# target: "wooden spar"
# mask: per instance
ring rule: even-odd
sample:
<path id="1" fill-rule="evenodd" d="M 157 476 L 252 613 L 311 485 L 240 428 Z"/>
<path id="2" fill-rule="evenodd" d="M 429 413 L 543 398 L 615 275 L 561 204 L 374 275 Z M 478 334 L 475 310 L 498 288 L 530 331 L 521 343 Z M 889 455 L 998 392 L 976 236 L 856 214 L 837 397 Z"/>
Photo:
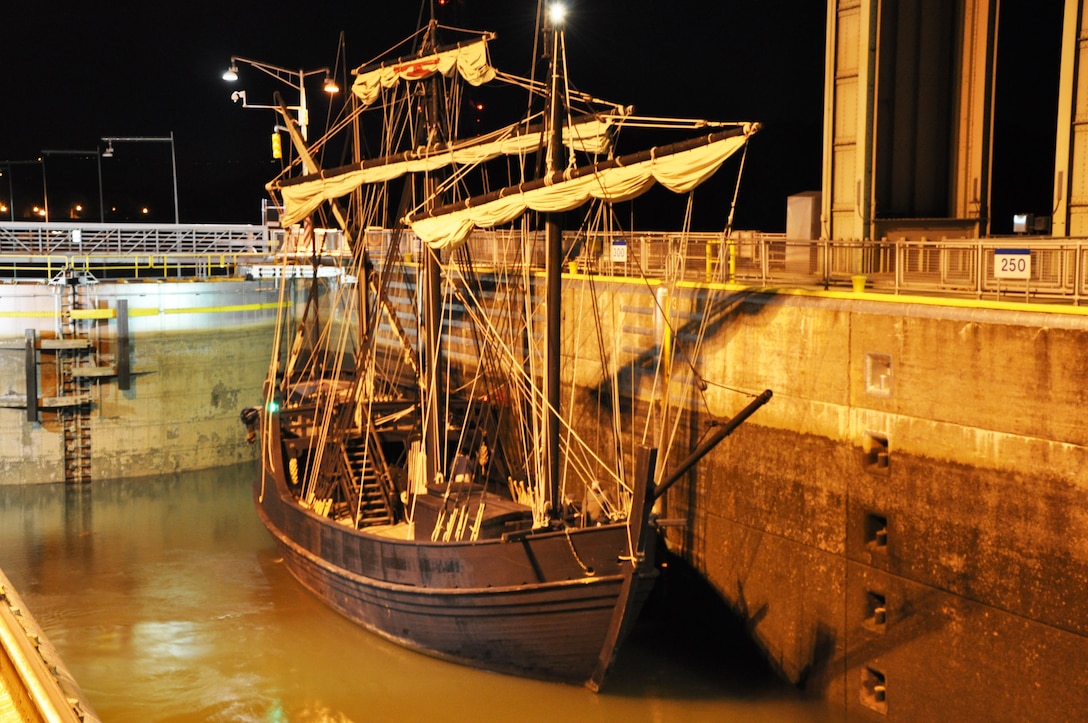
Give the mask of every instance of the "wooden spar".
<path id="1" fill-rule="evenodd" d="M 389 60 L 374 62 L 358 67 L 353 71 L 353 75 L 360 75 L 386 67 L 419 61 L 423 57 L 428 57 L 464 47 L 482 41 L 489 41 L 495 39 L 496 34 L 492 32 L 480 33 L 478 38 L 468 41 L 448 44 L 431 48 L 423 48 L 418 52 Z M 424 49 L 428 52 L 427 56 L 420 55 Z"/>
<path id="2" fill-rule="evenodd" d="M 750 132 L 757 124 L 749 126 L 728 129 L 691 139 L 630 154 L 564 171 L 558 170 L 547 174 L 543 177 L 427 210 L 411 215 L 407 220 L 412 223 L 428 218 L 440 216 L 467 208 L 477 206 L 512 195 L 523 193 L 561 182 L 599 173 L 612 168 L 623 167 L 693 149 Z"/>
<path id="3" fill-rule="evenodd" d="M 668 478 L 657 484 L 652 493 L 652 499 L 657 500 L 696 463 L 729 435 L 772 397 L 772 391 L 768 389 L 755 398 L 735 416 L 723 425 L 718 427 L 686 458 L 681 462 Z"/>
<path id="4" fill-rule="evenodd" d="M 299 131 L 295 120 L 289 113 L 286 105 L 279 91 L 275 91 L 274 100 L 278 111 L 284 119 L 286 128 L 293 144 L 303 162 L 304 168 L 309 172 L 319 172 L 319 167 L 313 157 Z M 332 200 L 331 204 L 334 215 L 349 245 L 354 249 L 353 241 L 346 217 L 338 204 Z"/>
<path id="5" fill-rule="evenodd" d="M 440 142 L 381 157 L 355 161 L 349 164 L 323 170 L 309 171 L 299 176 L 274 180 L 270 185 L 272 189 L 280 189 L 314 181 L 316 179 L 327 179 L 364 170 L 424 159 L 493 141 L 497 137 L 507 128 L 484 137 L 458 142 Z M 545 132 L 545 124 L 538 124 L 514 130 L 509 137 L 513 138 L 528 135 L 541 134 Z M 571 127 L 600 119 L 600 114 L 588 114 L 572 120 Z"/>

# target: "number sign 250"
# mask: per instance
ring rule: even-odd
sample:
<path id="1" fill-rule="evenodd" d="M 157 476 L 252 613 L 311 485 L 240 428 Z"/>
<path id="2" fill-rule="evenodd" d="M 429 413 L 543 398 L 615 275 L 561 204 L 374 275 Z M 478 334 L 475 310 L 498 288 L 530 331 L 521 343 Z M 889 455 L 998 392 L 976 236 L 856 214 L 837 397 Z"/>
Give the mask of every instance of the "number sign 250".
<path id="1" fill-rule="evenodd" d="M 1029 249 L 994 249 L 994 277 L 998 279 L 1031 279 L 1031 258 Z"/>

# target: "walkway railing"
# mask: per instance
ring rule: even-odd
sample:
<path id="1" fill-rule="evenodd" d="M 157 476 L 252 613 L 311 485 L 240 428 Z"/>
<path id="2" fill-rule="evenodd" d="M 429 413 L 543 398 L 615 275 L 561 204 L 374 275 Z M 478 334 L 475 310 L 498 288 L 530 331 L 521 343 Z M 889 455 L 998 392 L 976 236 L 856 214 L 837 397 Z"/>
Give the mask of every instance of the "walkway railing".
<path id="1" fill-rule="evenodd" d="M 103 278 L 129 278 L 204 277 L 234 274 L 237 265 L 267 258 L 269 251 L 269 232 L 266 226 L 233 224 L 175 225 L 171 224 L 23 223 L 0 222 L 0 278 L 25 279 L 51 278 L 68 267 L 86 269 Z"/>
<path id="2" fill-rule="evenodd" d="M 792 240 L 780 235 L 741 232 L 727 239 L 723 234 L 633 233 L 574 240 L 574 258 L 578 271 L 627 276 L 640 274 L 699 282 L 734 282 L 769 287 L 784 286 L 851 287 L 863 285 L 868 290 L 897 294 L 966 295 L 981 298 L 1081 304 L 1088 296 L 1088 239 L 1026 236 L 930 241 L 899 241 L 863 242 Z M 1028 251 L 1027 278 L 1006 278 L 996 265 L 1008 250 Z"/>
<path id="3" fill-rule="evenodd" d="M 1088 296 L 1088 239 L 1029 236 L 931 241 L 855 242 L 789 239 L 779 234 L 737 232 L 727 239 L 723 233 L 640 232 L 583 234 L 571 232 L 563 236 L 571 271 L 618 276 L 640 276 L 696 282 L 730 282 L 770 287 L 865 288 L 879 293 L 953 295 L 1047 303 L 1081 304 Z M 345 257 L 352 253 L 337 231 L 321 230 L 304 238 L 292 231 L 256 225 L 121 225 L 69 223 L 0 223 L 0 279 L 50 278 L 68 266 L 85 268 L 104 278 L 160 278 L 235 275 L 239 266 L 271 262 L 283 253 L 305 264 L 314 252 Z M 543 236 L 535 233 L 526 243 L 517 231 L 477 231 L 467 242 L 474 262 L 482 264 L 544 266 Z M 1002 278 L 994 267 L 1001 250 L 1028 250 L 1029 278 Z M 380 264 L 393 235 L 389 231 L 368 228 L 363 239 L 369 254 Z M 417 238 L 401 249 L 410 260 L 421 251 Z"/>
<path id="4" fill-rule="evenodd" d="M 25 254 L 38 255 L 157 254 L 193 254 L 259 252 L 268 250 L 268 228 L 259 225 L 217 224 L 183 225 L 161 224 L 30 223 L 0 222 L 0 254 L 8 255 Z"/>

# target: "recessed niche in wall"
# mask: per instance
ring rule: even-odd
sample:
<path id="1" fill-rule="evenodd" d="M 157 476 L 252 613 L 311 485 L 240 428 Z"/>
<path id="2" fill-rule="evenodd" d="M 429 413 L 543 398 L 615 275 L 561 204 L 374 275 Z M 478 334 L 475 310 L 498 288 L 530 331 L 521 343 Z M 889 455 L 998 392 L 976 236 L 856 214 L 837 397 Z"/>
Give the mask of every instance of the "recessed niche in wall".
<path id="1" fill-rule="evenodd" d="M 881 714 L 887 714 L 887 687 L 885 675 L 880 671 L 865 665 L 861 672 L 861 678 L 860 701 L 863 706 Z"/>
<path id="2" fill-rule="evenodd" d="M 892 358 L 889 354 L 866 353 L 865 362 L 865 379 L 866 391 L 870 396 L 889 398 L 892 394 L 892 384 L 893 380 L 892 367 Z"/>
<path id="3" fill-rule="evenodd" d="M 867 430 L 862 440 L 862 465 L 865 471 L 875 474 L 885 475 L 889 473 L 890 465 L 890 454 L 888 438 L 885 434 Z"/>
<path id="4" fill-rule="evenodd" d="M 872 550 L 882 551 L 886 551 L 888 542 L 888 525 L 886 517 L 872 512 L 867 512 L 865 518 L 865 523 L 864 530 L 866 546 Z"/>
<path id="5" fill-rule="evenodd" d="M 863 622 L 863 627 L 869 630 L 880 633 L 885 632 L 887 621 L 887 615 L 886 598 L 883 594 L 872 591 L 868 591 L 866 595 L 866 616 Z"/>

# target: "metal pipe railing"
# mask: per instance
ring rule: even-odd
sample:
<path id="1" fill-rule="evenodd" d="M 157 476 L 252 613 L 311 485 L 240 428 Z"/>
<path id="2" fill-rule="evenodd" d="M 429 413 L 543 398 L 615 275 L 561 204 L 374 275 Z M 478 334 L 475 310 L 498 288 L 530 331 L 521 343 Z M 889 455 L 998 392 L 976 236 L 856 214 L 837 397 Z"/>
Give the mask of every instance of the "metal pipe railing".
<path id="1" fill-rule="evenodd" d="M 567 265 L 572 271 L 622 277 L 645 277 L 707 283 L 733 283 L 765 287 L 852 288 L 852 277 L 865 276 L 865 288 L 879 293 L 958 295 L 1079 304 L 1088 293 L 1088 239 L 1021 236 L 1003 238 L 878 241 L 802 240 L 755 232 L 718 233 L 640 232 L 566 233 Z M 302 234 L 296 229 L 280 229 L 262 225 L 224 225 L 36 223 L 0 223 L 0 278 L 37 278 L 73 266 L 124 278 L 233 274 L 238 266 L 265 263 L 284 255 L 306 264 L 315 252 L 335 258 L 350 258 L 351 251 L 337 230 L 317 230 Z M 475 261 L 494 266 L 520 265 L 535 268 L 544 263 L 531 236 L 526 243 L 516 231 L 476 231 L 467 243 Z M 1027 279 L 1001 279 L 994 272 L 995 251 L 1007 248 L 1030 248 L 1031 276 Z M 369 254 L 379 260 L 391 235 L 379 229 L 368 229 L 364 236 Z M 419 241 L 412 239 L 411 249 L 419 249 Z"/>

